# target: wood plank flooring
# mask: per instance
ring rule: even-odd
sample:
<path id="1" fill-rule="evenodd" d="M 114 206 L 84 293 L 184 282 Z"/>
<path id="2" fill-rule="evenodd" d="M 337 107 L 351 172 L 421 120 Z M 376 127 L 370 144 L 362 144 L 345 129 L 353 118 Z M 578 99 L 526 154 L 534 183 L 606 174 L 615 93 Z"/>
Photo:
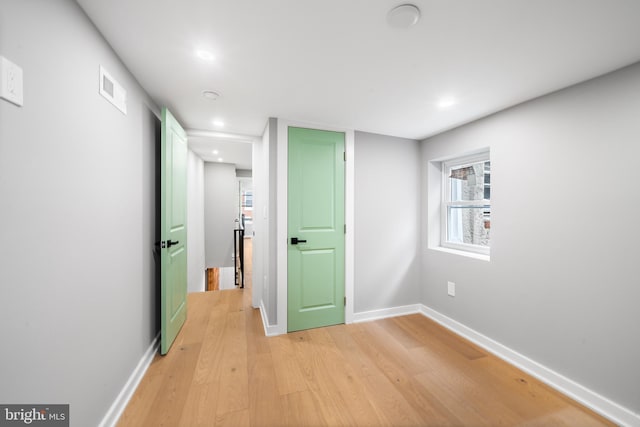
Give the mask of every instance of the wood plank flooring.
<path id="1" fill-rule="evenodd" d="M 522 372 L 420 315 L 412 315 L 364 323 L 308 330 L 275 337 L 265 338 L 259 311 L 250 307 L 250 281 L 245 289 L 189 294 L 188 319 L 169 353 L 164 357 L 157 355 L 119 421 L 119 426 L 472 426 L 605 426 L 615 425 Z"/>

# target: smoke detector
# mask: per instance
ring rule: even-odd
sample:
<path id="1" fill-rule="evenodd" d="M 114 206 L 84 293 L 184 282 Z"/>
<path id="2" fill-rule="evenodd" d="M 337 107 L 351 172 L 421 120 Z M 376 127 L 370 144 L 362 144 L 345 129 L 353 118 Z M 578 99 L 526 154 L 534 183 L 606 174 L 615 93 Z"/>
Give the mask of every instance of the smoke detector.
<path id="1" fill-rule="evenodd" d="M 206 90 L 202 92 L 202 95 L 205 99 L 213 101 L 217 100 L 220 96 L 221 95 L 217 92 L 210 90 Z"/>
<path id="2" fill-rule="evenodd" d="M 390 10 L 387 15 L 387 21 L 390 26 L 394 28 L 405 29 L 414 25 L 420 20 L 420 9 L 416 6 L 412 4 L 402 4 Z"/>

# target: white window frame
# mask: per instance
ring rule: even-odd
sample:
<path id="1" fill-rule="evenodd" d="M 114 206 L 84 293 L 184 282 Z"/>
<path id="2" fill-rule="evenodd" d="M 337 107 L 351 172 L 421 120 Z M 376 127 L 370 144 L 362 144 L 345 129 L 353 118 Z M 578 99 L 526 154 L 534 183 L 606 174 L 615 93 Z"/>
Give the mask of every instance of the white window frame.
<path id="1" fill-rule="evenodd" d="M 491 201 L 486 199 L 469 201 L 451 201 L 451 185 L 450 172 L 452 168 L 459 168 L 472 165 L 476 163 L 490 161 L 490 151 L 487 150 L 480 153 L 453 158 L 442 162 L 441 222 L 440 231 L 441 229 L 440 244 L 441 247 L 460 251 L 490 256 L 490 246 L 484 246 L 462 243 L 448 241 L 449 229 L 448 211 L 450 206 L 477 206 L 480 204 L 483 206 L 491 206 Z"/>

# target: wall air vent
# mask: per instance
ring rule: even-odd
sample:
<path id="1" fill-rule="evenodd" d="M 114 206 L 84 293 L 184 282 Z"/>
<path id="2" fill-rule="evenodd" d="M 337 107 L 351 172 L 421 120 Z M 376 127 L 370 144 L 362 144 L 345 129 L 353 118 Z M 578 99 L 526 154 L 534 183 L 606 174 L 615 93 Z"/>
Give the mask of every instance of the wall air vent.
<path id="1" fill-rule="evenodd" d="M 126 107 L 126 90 L 100 65 L 100 82 L 99 91 L 101 95 L 126 115 L 127 114 Z"/>

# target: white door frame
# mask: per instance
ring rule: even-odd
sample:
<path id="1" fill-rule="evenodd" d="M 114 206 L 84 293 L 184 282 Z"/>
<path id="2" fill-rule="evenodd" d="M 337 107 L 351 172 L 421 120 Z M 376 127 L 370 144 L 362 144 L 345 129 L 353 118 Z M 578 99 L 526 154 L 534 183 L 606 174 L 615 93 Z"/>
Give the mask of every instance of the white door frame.
<path id="1" fill-rule="evenodd" d="M 345 315 L 345 323 L 352 323 L 354 310 L 354 217 L 354 130 L 283 119 L 278 118 L 277 125 L 277 229 L 276 233 L 277 247 L 277 334 L 287 334 L 287 313 L 288 267 L 287 260 L 288 226 L 288 127 L 297 127 L 340 132 L 345 133 L 345 150 L 346 154 L 345 173 L 345 221 L 346 225 L 345 244 L 345 294 L 346 298 Z"/>

